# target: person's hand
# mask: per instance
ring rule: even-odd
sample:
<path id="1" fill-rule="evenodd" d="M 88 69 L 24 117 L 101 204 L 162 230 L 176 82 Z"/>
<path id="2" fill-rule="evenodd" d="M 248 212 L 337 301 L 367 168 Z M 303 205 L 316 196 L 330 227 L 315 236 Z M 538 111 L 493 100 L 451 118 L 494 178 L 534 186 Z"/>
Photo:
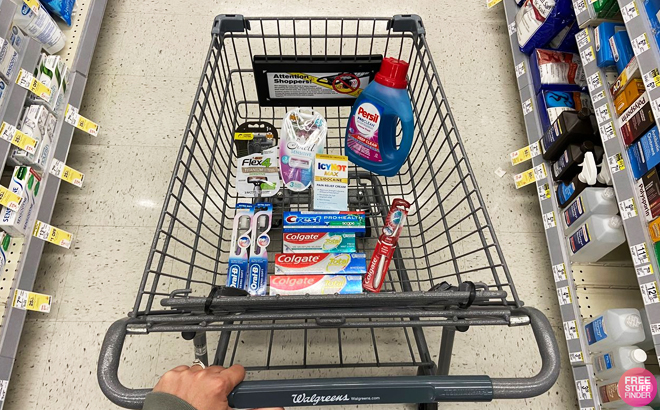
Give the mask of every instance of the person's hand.
<path id="1" fill-rule="evenodd" d="M 198 410 L 229 410 L 227 395 L 245 378 L 245 369 L 240 365 L 234 365 L 227 369 L 220 366 L 210 366 L 204 369 L 200 366 L 196 365 L 190 367 L 183 365 L 174 368 L 163 375 L 152 391 L 157 392 L 169 393 L 182 399 Z"/>

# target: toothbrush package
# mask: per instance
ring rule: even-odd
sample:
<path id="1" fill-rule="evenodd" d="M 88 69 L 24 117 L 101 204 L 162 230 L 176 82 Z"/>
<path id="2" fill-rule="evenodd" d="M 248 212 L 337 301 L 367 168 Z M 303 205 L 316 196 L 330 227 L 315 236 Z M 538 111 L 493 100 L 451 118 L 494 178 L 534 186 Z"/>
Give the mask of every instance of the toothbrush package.
<path id="1" fill-rule="evenodd" d="M 230 255 L 228 261 L 227 286 L 242 289 L 246 289 L 246 283 L 249 257 L 248 256 L 248 251 L 251 241 L 251 236 L 252 218 L 254 214 L 254 209 L 252 204 L 239 203 L 237 205 L 236 212 L 234 217 L 232 235 L 230 247 Z"/>
<path id="2" fill-rule="evenodd" d="M 529 54 L 536 48 L 545 46 L 567 26 L 575 20 L 575 18 L 570 0 L 526 0 L 516 15 L 516 20 L 517 36 L 520 49 L 524 54 Z"/>
<path id="3" fill-rule="evenodd" d="M 285 187 L 293 191 L 303 191 L 311 185 L 314 173 L 315 157 L 317 153 L 323 153 L 327 132 L 327 124 L 324 118 L 318 113 L 310 109 L 295 108 L 284 117 L 280 138 L 279 150 L 280 156 L 280 172 Z"/>
<path id="4" fill-rule="evenodd" d="M 247 291 L 252 295 L 265 295 L 266 291 L 268 275 L 267 274 L 268 264 L 267 247 L 270 242 L 269 232 L 271 227 L 272 215 L 273 208 L 271 203 L 256 203 L 253 208 L 254 215 L 252 216 L 251 231 L 251 245 L 249 255 L 249 262 L 247 286 Z"/>

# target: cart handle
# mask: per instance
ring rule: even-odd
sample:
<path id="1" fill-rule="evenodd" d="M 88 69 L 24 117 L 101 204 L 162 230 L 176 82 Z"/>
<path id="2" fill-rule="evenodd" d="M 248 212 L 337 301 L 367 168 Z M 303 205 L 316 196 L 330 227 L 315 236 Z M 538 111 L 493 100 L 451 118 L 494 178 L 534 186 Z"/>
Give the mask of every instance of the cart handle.
<path id="1" fill-rule="evenodd" d="M 541 369 L 537 375 L 529 378 L 491 378 L 487 376 L 421 376 L 319 379 L 253 381 L 241 382 L 230 394 L 228 399 L 230 407 L 245 408 L 272 406 L 305 406 L 341 404 L 428 403 L 447 401 L 489 401 L 493 399 L 512 399 L 533 397 L 548 391 L 557 380 L 560 369 L 559 349 L 550 323 L 540 311 L 528 307 L 517 309 L 514 313 L 528 315 L 538 345 L 542 361 Z M 122 407 L 137 409 L 141 408 L 150 389 L 130 389 L 121 384 L 117 374 L 128 324 L 135 319 L 126 318 L 113 323 L 109 329 L 102 344 L 97 373 L 99 384 L 104 394 L 114 403 Z"/>

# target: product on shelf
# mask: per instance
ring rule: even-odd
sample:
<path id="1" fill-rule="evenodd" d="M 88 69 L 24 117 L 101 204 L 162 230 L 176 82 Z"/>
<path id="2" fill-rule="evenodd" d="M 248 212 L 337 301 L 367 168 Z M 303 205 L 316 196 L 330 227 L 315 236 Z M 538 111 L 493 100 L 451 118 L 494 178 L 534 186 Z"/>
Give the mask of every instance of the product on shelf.
<path id="1" fill-rule="evenodd" d="M 234 132 L 234 143 L 237 152 L 236 175 L 236 189 L 239 197 L 270 197 L 276 194 L 280 188 L 280 178 L 278 162 L 277 131 L 273 125 L 264 121 L 251 121 L 239 125 Z"/>
<path id="2" fill-rule="evenodd" d="M 361 211 L 320 212 L 302 211 L 285 211 L 283 214 L 283 228 L 284 232 L 324 232 L 365 233 L 365 213 Z"/>
<path id="3" fill-rule="evenodd" d="M 625 123 L 621 121 L 621 133 L 625 144 L 630 145 L 652 127 L 655 123 L 654 117 L 650 102 L 646 102 L 643 106 L 635 109 L 634 112 Z M 637 101 L 630 107 L 638 107 Z M 643 99 L 644 95 L 642 95 L 638 100 L 638 101 Z M 627 110 L 624 115 L 629 111 Z"/>
<path id="4" fill-rule="evenodd" d="M 7 85 L 7 84 L 4 80 L 0 78 L 0 106 L 2 106 L 6 95 Z"/>
<path id="5" fill-rule="evenodd" d="M 296 108 L 286 114 L 282 122 L 282 128 L 280 134 L 279 150 L 280 156 L 280 172 L 285 187 L 293 191 L 304 191 L 312 184 L 315 155 L 323 152 L 325 146 L 327 130 L 326 120 L 318 113 L 310 109 Z"/>
<path id="6" fill-rule="evenodd" d="M 598 391 L 603 410 L 604 409 L 610 410 L 652 410 L 660 404 L 660 390 L 657 392 L 655 397 L 648 406 L 634 407 L 627 405 L 620 396 L 618 386 L 619 381 L 615 379 L 611 379 L 598 384 Z M 655 376 L 657 385 L 660 386 L 660 376 Z"/>
<path id="7" fill-rule="evenodd" d="M 72 22 L 71 21 L 73 10 L 75 4 L 75 0 L 40 0 L 40 2 L 49 12 L 51 14 L 60 18 L 70 26 Z"/>
<path id="8" fill-rule="evenodd" d="M 630 61 L 626 67 L 618 76 L 615 83 L 611 87 L 610 91 L 612 96 L 615 97 L 628 85 L 630 81 L 637 78 L 641 78 L 639 67 L 637 61 L 634 56 Z"/>
<path id="9" fill-rule="evenodd" d="M 619 6 L 618 5 L 617 0 L 596 0 L 592 2 L 594 10 L 596 13 L 598 18 L 610 18 L 615 16 L 619 10 Z"/>
<path id="10" fill-rule="evenodd" d="M 398 198 L 393 200 L 392 204 L 388 213 L 379 238 L 370 261 L 368 269 L 363 281 L 363 287 L 365 291 L 378 293 L 381 289 L 390 263 L 397 245 L 398 240 L 402 230 L 405 225 L 410 206 L 408 202 L 402 199 Z"/>
<path id="11" fill-rule="evenodd" d="M 594 28 L 594 39 L 596 54 L 597 65 L 602 68 L 614 66 L 616 62 L 615 61 L 613 51 L 611 46 L 609 40 L 617 31 L 625 31 L 625 25 L 620 23 L 608 22 L 603 22 Z"/>
<path id="12" fill-rule="evenodd" d="M 6 232 L 0 231 L 0 272 L 4 272 L 4 268 L 7 262 L 7 252 L 11 243 L 11 238 Z"/>
<path id="13" fill-rule="evenodd" d="M 339 233 L 319 232 L 297 233 L 283 233 L 283 253 L 349 253 L 356 252 L 355 233 Z"/>
<path id="14" fill-rule="evenodd" d="M 254 214 L 251 220 L 251 235 L 247 284 L 247 290 L 250 295 L 266 295 L 268 262 L 267 247 L 270 243 L 270 237 L 268 233 L 271 227 L 273 207 L 271 203 L 256 203 L 253 207 Z"/>
<path id="15" fill-rule="evenodd" d="M 8 161 L 14 165 L 27 165 L 32 166 L 40 172 L 45 170 L 52 143 L 54 139 L 55 129 L 57 122 L 56 117 L 47 110 L 44 106 L 37 105 L 33 105 L 26 108 L 20 124 L 20 130 L 35 139 L 37 143 L 34 154 L 15 147 L 11 147 Z"/>
<path id="16" fill-rule="evenodd" d="M 617 116 L 621 116 L 629 107 L 645 93 L 645 88 L 644 84 L 642 80 L 637 78 L 630 81 L 626 87 L 615 97 L 614 101 L 615 109 Z"/>
<path id="17" fill-rule="evenodd" d="M 8 39 L 10 43 L 14 48 L 20 54 L 23 49 L 23 47 L 26 43 L 26 36 L 15 24 L 11 24 L 9 31 L 9 37 Z"/>
<path id="18" fill-rule="evenodd" d="M 643 0 L 644 8 L 646 9 L 646 13 L 651 26 L 651 32 L 649 33 L 655 37 L 657 43 L 660 36 L 660 22 L 658 19 L 658 15 L 660 12 L 660 1 L 656 0 Z"/>
<path id="19" fill-rule="evenodd" d="M 624 30 L 615 32 L 613 36 L 609 38 L 610 45 L 614 56 L 615 63 L 618 73 L 620 73 L 625 69 L 632 58 L 633 58 L 634 54 L 627 31 Z"/>
<path id="20" fill-rule="evenodd" d="M 37 67 L 36 78 L 51 90 L 50 98 L 47 101 L 40 98 L 34 97 L 32 101 L 37 104 L 45 101 L 48 107 L 53 111 L 60 112 L 62 108 L 57 105 L 62 103 L 66 90 L 68 73 L 68 69 L 63 59 L 57 55 L 48 55 L 42 54 Z"/>
<path id="21" fill-rule="evenodd" d="M 12 75 L 15 70 L 19 69 L 18 64 L 18 53 L 8 40 L 4 39 L 0 37 L 0 74 L 5 80 L 10 81 L 12 80 Z"/>
<path id="22" fill-rule="evenodd" d="M 597 215 L 592 215 L 567 238 L 567 242 L 571 261 L 579 263 L 597 262 L 622 244 L 626 242 L 626 238 L 622 225 L 622 220 L 620 216 Z"/>
<path id="23" fill-rule="evenodd" d="M 0 228 L 10 235 L 16 237 L 30 235 L 33 227 L 28 225 L 31 215 L 34 210 L 39 193 L 39 189 L 41 178 L 33 168 L 24 166 L 17 166 L 14 170 L 8 189 L 13 192 L 24 198 L 21 202 L 17 211 L 13 211 L 5 207 L 0 210 L 2 214 L 0 221 Z"/>
<path id="24" fill-rule="evenodd" d="M 627 148 L 627 151 L 630 162 L 633 175 L 636 179 L 640 178 L 651 169 L 660 164 L 660 136 L 657 126 L 653 126 L 649 131 Z"/>
<path id="25" fill-rule="evenodd" d="M 306 295 L 304 294 L 317 295 L 350 294 L 358 294 L 362 293 L 362 275 L 270 275 L 270 286 L 269 295 Z"/>
<path id="26" fill-rule="evenodd" d="M 346 154 L 351 162 L 376 174 L 388 177 L 395 176 L 408 157 L 414 137 L 414 122 L 410 97 L 406 88 L 407 84 L 406 75 L 409 64 L 404 61 L 388 57 L 383 59 L 380 69 L 373 80 L 357 98 L 352 107 L 346 128 L 345 140 Z M 401 128 L 401 136 L 397 146 L 397 122 Z"/>
<path id="27" fill-rule="evenodd" d="M 638 206 L 640 214 L 643 214 L 647 221 L 651 221 L 660 216 L 660 178 L 658 172 L 658 168 L 653 168 L 641 177 L 637 182 L 636 188 L 641 202 Z"/>
<path id="28" fill-rule="evenodd" d="M 526 0 L 519 10 L 515 17 L 517 37 L 520 49 L 523 53 L 530 54 L 533 49 L 544 46 L 548 43 L 559 33 L 575 19 L 570 0 Z"/>
<path id="29" fill-rule="evenodd" d="M 647 359 L 647 354 L 641 349 L 636 346 L 623 346 L 616 347 L 609 351 L 598 354 L 593 357 L 594 371 L 597 377 L 603 380 L 607 380 L 621 377 L 626 371 L 635 368 L 645 368 L 644 363 Z"/>
<path id="30" fill-rule="evenodd" d="M 573 21 L 561 30 L 553 39 L 548 42 L 547 47 L 554 50 L 573 52 L 577 52 L 578 49 L 575 37 L 580 30 L 577 21 Z"/>
<path id="31" fill-rule="evenodd" d="M 314 210 L 335 211 L 348 211 L 348 157 L 339 155 L 316 154 L 312 201 Z"/>
<path id="32" fill-rule="evenodd" d="M 275 275 L 293 275 L 297 274 L 322 275 L 348 274 L 359 275 L 365 274 L 367 270 L 366 263 L 366 255 L 363 253 L 295 253 L 293 254 L 281 253 L 275 255 Z"/>
<path id="33" fill-rule="evenodd" d="M 597 183 L 598 171 L 593 152 L 586 152 L 584 155 L 584 159 L 581 165 L 581 172 L 569 181 L 562 181 L 558 183 L 556 191 L 557 195 L 557 201 L 560 208 L 564 208 L 580 194 L 584 189 Z"/>
<path id="34" fill-rule="evenodd" d="M 567 91 L 586 91 L 587 83 L 580 56 L 574 53 L 542 49 L 535 49 L 530 58 L 530 68 L 536 94 L 542 90 Z"/>
<path id="35" fill-rule="evenodd" d="M 37 13 L 34 13 L 27 4 L 22 3 L 17 8 L 14 17 L 14 23 L 18 26 L 32 38 L 41 43 L 46 51 L 51 54 L 57 53 L 64 47 L 66 40 L 65 36 L 62 31 L 48 13 L 45 8 L 40 7 Z"/>
<path id="36" fill-rule="evenodd" d="M 605 311 L 599 316 L 584 325 L 589 349 L 592 353 L 606 352 L 616 347 L 634 345 L 640 346 L 640 343 L 647 343 L 652 342 L 652 337 L 649 326 L 645 326 L 644 312 L 634 308 L 626 308 L 622 309 L 610 309 Z"/>
<path id="37" fill-rule="evenodd" d="M 591 141 L 598 145 L 602 144 L 600 137 L 593 131 L 598 129 L 596 122 L 595 116 L 589 114 L 588 109 L 583 109 L 577 112 L 571 111 L 566 111 L 562 112 L 552 126 L 545 131 L 540 141 L 543 158 L 549 161 L 557 161 L 568 145 L 572 143 L 581 143 L 587 141 Z"/>
<path id="38" fill-rule="evenodd" d="M 651 238 L 655 243 L 660 242 L 660 218 L 657 218 L 650 222 L 648 226 L 649 232 Z M 658 249 L 656 243 L 656 254 L 658 254 Z"/>
<path id="39" fill-rule="evenodd" d="M 565 229 L 565 233 L 568 237 L 573 233 L 592 215 L 597 214 L 615 216 L 619 210 L 615 194 L 614 189 L 610 187 L 589 187 L 584 189 L 582 193 L 569 204 L 563 212 L 563 218 Z"/>
<path id="40" fill-rule="evenodd" d="M 567 111 L 579 111 L 584 108 L 589 110 L 590 113 L 594 113 L 590 97 L 587 93 L 580 92 L 560 91 L 554 91 L 542 90 L 537 96 L 538 103 L 540 108 L 539 112 L 543 131 L 548 129 L 557 119 L 562 112 Z"/>
<path id="41" fill-rule="evenodd" d="M 230 253 L 228 260 L 227 286 L 240 289 L 245 289 L 246 285 L 249 259 L 249 249 L 251 242 L 251 235 L 252 217 L 254 213 L 254 209 L 252 204 L 239 203 L 236 207 L 236 212 L 233 221 L 233 225 L 232 236 L 230 246 Z"/>
<path id="42" fill-rule="evenodd" d="M 552 176 L 555 181 L 561 180 L 566 181 L 572 180 L 581 170 L 581 165 L 584 161 L 584 157 L 587 152 L 591 152 L 594 156 L 596 163 L 602 163 L 604 151 L 602 146 L 596 145 L 590 141 L 586 141 L 581 144 L 569 144 L 558 160 L 552 163 L 551 170 Z"/>

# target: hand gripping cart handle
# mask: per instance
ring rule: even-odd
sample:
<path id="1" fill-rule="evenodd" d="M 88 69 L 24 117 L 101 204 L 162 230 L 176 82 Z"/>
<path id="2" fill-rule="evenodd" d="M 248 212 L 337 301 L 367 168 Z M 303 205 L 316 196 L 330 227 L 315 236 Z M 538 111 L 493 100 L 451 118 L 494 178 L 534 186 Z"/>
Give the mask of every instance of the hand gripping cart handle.
<path id="1" fill-rule="evenodd" d="M 546 317 L 536 309 L 527 307 L 518 309 L 515 313 L 521 320 L 528 316 L 542 360 L 541 369 L 537 375 L 529 378 L 491 378 L 485 375 L 457 376 L 366 377 L 247 381 L 240 383 L 228 397 L 230 407 L 243 408 L 290 406 L 337 405 L 351 404 L 426 403 L 457 401 L 472 402 L 482 402 L 494 399 L 516 399 L 534 397 L 547 391 L 557 380 L 560 370 L 559 349 L 550 324 Z M 113 323 L 103 342 L 97 372 L 98 380 L 104 394 L 114 403 L 122 407 L 137 409 L 142 408 L 144 400 L 150 389 L 133 389 L 123 386 L 118 377 L 120 358 L 130 318 L 126 318 Z"/>

